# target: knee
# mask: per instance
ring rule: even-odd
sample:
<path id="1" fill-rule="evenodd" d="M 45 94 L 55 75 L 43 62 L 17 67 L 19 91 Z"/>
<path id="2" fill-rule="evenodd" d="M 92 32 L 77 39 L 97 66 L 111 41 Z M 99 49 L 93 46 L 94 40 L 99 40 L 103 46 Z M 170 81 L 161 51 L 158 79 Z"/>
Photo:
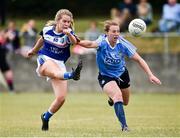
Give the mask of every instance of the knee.
<path id="1" fill-rule="evenodd" d="M 5 72 L 5 78 L 7 79 L 11 79 L 12 81 L 13 77 L 13 72 L 10 70 L 9 70 Z"/>
<path id="2" fill-rule="evenodd" d="M 126 107 L 129 103 L 129 96 L 124 96 L 123 99 L 123 103 Z"/>
<path id="3" fill-rule="evenodd" d="M 120 92 L 119 94 L 115 94 L 113 98 L 114 103 L 119 102 L 119 101 L 123 102 L 122 94 Z"/>
<path id="4" fill-rule="evenodd" d="M 126 106 L 128 105 L 129 101 L 123 101 L 123 105 Z"/>
<path id="5" fill-rule="evenodd" d="M 61 95 L 61 96 L 56 97 L 57 102 L 60 103 L 64 103 L 65 101 L 65 96 Z"/>
<path id="6" fill-rule="evenodd" d="M 39 69 L 39 73 L 42 75 L 46 74 L 45 73 L 45 67 L 41 66 Z"/>

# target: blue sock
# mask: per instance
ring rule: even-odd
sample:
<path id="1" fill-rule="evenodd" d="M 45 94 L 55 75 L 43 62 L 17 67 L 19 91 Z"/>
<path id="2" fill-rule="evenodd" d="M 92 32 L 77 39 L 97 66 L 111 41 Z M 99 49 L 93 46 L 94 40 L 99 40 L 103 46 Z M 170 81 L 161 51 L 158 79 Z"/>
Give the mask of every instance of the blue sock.
<path id="1" fill-rule="evenodd" d="M 54 113 L 52 113 L 48 111 L 44 113 L 44 119 L 48 121 L 53 114 Z"/>
<path id="2" fill-rule="evenodd" d="M 119 101 L 120 102 L 116 102 L 114 105 L 114 107 L 116 115 L 117 116 L 119 121 L 120 121 L 122 128 L 127 126 L 126 121 L 125 115 L 123 107 L 123 103 Z"/>
<path id="3" fill-rule="evenodd" d="M 70 74 L 70 72 L 66 72 L 65 74 L 64 72 L 64 79 L 67 80 L 68 79 L 72 79 L 73 75 L 72 71 Z"/>

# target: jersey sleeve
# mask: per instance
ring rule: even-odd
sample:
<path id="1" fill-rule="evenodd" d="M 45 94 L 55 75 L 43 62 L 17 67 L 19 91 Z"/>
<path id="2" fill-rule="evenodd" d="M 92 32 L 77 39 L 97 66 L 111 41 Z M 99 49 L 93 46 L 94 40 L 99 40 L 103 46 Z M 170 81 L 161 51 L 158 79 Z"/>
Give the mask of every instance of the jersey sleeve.
<path id="1" fill-rule="evenodd" d="M 53 28 L 53 26 L 45 26 L 41 32 L 39 33 L 43 38 L 44 40 L 44 37 L 45 33 Z"/>
<path id="2" fill-rule="evenodd" d="M 73 30 L 72 29 L 70 33 L 76 38 L 77 42 L 80 42 L 80 38 L 77 36 Z"/>
<path id="3" fill-rule="evenodd" d="M 43 34 L 43 30 L 41 30 L 39 34 L 39 35 L 43 37 L 44 40 Z"/>
<path id="4" fill-rule="evenodd" d="M 124 48 L 124 51 L 125 55 L 129 57 L 130 59 L 136 52 L 137 48 L 131 43 L 127 40 L 123 38 L 121 38 L 121 42 Z"/>
<path id="5" fill-rule="evenodd" d="M 98 44 L 97 50 L 98 48 L 99 50 L 102 46 L 102 42 L 105 38 L 105 37 L 104 33 L 103 35 L 101 35 L 98 37 L 99 38 L 94 41 Z"/>

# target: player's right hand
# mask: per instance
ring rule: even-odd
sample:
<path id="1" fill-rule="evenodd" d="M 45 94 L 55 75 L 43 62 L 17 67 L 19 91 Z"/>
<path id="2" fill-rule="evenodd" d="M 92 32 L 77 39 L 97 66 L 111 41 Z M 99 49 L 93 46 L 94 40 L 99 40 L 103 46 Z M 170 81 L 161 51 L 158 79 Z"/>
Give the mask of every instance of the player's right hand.
<path id="1" fill-rule="evenodd" d="M 70 32 L 73 30 L 69 28 L 67 29 L 63 29 L 63 33 L 67 35 L 70 35 Z"/>
<path id="2" fill-rule="evenodd" d="M 153 75 L 149 76 L 149 78 L 150 82 L 154 84 L 161 85 L 162 84 L 160 80 L 156 77 L 156 76 Z"/>
<path id="3" fill-rule="evenodd" d="M 32 49 L 28 51 L 27 54 L 27 58 L 30 58 L 35 55 L 35 51 L 34 53 L 33 49 Z"/>

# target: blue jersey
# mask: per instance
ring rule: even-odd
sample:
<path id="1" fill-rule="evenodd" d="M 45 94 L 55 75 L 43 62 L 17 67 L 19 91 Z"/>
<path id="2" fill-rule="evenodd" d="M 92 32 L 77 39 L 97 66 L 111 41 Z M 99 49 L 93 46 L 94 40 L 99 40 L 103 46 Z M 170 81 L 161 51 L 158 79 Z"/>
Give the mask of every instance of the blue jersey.
<path id="1" fill-rule="evenodd" d="M 136 52 L 136 47 L 134 46 L 129 42 L 122 37 L 119 37 L 117 41 L 117 42 L 114 47 L 111 46 L 106 36 L 107 35 L 101 35 L 96 41 L 98 44 L 96 59 L 97 64 L 99 69 L 99 71 L 101 75 L 105 75 L 111 77 L 119 77 L 125 70 L 125 65 L 126 67 L 125 61 L 125 57 L 132 57 Z"/>
<path id="2" fill-rule="evenodd" d="M 68 36 L 63 33 L 58 33 L 54 31 L 55 27 L 53 26 L 47 26 L 49 27 L 44 27 L 42 33 L 41 31 L 42 38 L 43 36 L 44 43 L 42 49 L 39 50 L 38 54 L 42 54 L 57 60 L 60 60 L 66 62 L 67 60 L 70 56 L 70 47 L 71 43 L 68 37 Z M 74 35 L 74 33 L 72 30 L 71 33 L 72 34 Z"/>

